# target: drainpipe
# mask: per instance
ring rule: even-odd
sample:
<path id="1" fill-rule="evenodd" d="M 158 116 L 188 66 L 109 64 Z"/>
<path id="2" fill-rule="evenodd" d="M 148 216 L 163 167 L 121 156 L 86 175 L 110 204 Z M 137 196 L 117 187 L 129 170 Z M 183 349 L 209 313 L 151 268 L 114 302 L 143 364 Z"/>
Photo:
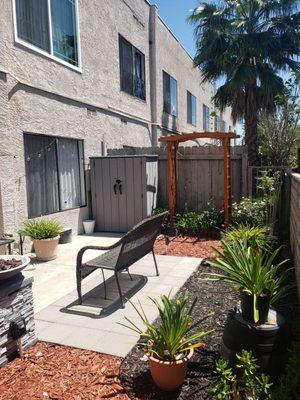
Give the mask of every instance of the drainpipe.
<path id="1" fill-rule="evenodd" d="M 155 147 L 158 145 L 158 137 L 157 133 L 158 129 L 157 122 L 157 69 L 157 61 L 156 38 L 157 16 L 157 6 L 154 4 L 150 6 L 149 29 L 149 62 L 150 84 L 150 97 L 151 119 L 152 124 L 151 126 L 152 142 L 152 146 Z"/>

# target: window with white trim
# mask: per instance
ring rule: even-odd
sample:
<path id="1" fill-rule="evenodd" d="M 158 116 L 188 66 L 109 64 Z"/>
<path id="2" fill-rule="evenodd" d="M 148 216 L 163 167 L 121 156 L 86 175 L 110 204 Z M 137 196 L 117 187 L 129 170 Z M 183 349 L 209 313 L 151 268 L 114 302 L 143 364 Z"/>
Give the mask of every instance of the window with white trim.
<path id="1" fill-rule="evenodd" d="M 203 130 L 206 131 L 210 131 L 210 108 L 207 106 L 203 104 Z"/>
<path id="2" fill-rule="evenodd" d="M 80 140 L 25 133 L 24 138 L 25 163 L 28 212 L 28 217 L 32 218 L 82 206 L 86 203 L 84 176 L 83 140 Z"/>
<path id="3" fill-rule="evenodd" d="M 214 129 L 215 131 L 219 131 L 220 129 L 220 117 L 217 115 L 215 115 L 214 120 Z"/>
<path id="4" fill-rule="evenodd" d="M 78 32 L 77 34 L 77 0 L 15 0 L 16 28 L 17 38 L 22 41 L 39 49 L 64 62 L 79 68 Z"/>
<path id="5" fill-rule="evenodd" d="M 188 91 L 187 92 L 187 123 L 191 124 L 194 126 L 198 125 L 197 124 L 197 100 L 195 96 L 193 95 Z"/>

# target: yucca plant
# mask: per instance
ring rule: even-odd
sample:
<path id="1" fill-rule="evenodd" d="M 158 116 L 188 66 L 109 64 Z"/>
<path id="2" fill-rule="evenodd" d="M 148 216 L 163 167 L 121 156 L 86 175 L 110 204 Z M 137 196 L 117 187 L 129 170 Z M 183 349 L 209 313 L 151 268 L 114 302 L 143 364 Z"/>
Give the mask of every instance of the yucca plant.
<path id="1" fill-rule="evenodd" d="M 269 232 L 268 227 L 250 227 L 241 223 L 238 227 L 233 226 L 229 228 L 222 234 L 222 238 L 224 242 L 228 243 L 232 243 L 237 241 L 241 241 L 246 242 L 246 246 L 255 249 L 271 249 L 274 242 L 273 237 L 269 236 Z"/>
<path id="2" fill-rule="evenodd" d="M 209 260 L 210 264 L 219 269 L 222 273 L 213 273 L 205 274 L 204 279 L 216 281 L 226 281 L 235 285 L 240 291 L 253 296 L 253 314 L 255 323 L 259 322 L 259 314 L 257 302 L 259 296 L 270 295 L 270 304 L 273 304 L 280 299 L 288 294 L 292 285 L 283 285 L 289 270 L 278 273 L 279 267 L 286 263 L 288 259 L 276 264 L 276 258 L 280 249 L 280 247 L 274 251 L 253 248 L 248 245 L 246 240 L 240 241 L 227 242 L 223 240 L 221 252 L 215 248 L 212 250 L 217 254 L 216 258 Z"/>
<path id="3" fill-rule="evenodd" d="M 28 236 L 36 240 L 47 239 L 54 238 L 58 236 L 62 230 L 62 227 L 60 223 L 54 220 L 44 219 L 32 219 L 24 222 L 22 232 L 23 236 Z"/>
<path id="4" fill-rule="evenodd" d="M 157 299 L 150 297 L 149 298 L 157 308 L 159 312 L 160 319 L 158 323 L 154 324 L 149 321 L 141 305 L 140 309 L 131 303 L 141 319 L 145 327 L 145 331 L 140 328 L 126 316 L 127 324 L 120 323 L 120 324 L 139 334 L 144 341 L 140 344 L 145 346 L 150 355 L 155 357 L 164 361 L 171 361 L 178 360 L 183 357 L 189 350 L 201 347 L 204 343 L 199 340 L 214 330 L 202 330 L 192 333 L 192 331 L 200 325 L 212 315 L 212 313 L 193 323 L 192 317 L 197 301 L 196 297 L 190 306 L 187 291 L 173 299 L 170 298 L 170 294 L 161 296 L 159 302 Z"/>

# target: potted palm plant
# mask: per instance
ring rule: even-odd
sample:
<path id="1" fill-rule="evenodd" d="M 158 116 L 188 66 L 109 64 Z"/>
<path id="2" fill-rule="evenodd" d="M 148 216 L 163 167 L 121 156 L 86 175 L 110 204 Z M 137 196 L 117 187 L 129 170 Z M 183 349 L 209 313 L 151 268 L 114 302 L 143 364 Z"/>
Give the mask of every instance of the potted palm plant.
<path id="1" fill-rule="evenodd" d="M 242 316 L 246 320 L 252 323 L 257 323 L 261 324 L 267 321 L 270 306 L 290 292 L 291 285 L 283 285 L 289 270 L 282 271 L 278 275 L 278 270 L 287 260 L 277 263 L 276 260 L 280 248 L 273 251 L 268 248 L 261 248 L 248 246 L 247 240 L 239 240 L 235 241 L 221 241 L 223 250 L 213 249 L 217 256 L 215 259 L 210 259 L 209 263 L 221 272 L 205 274 L 204 279 L 211 280 L 221 280 L 229 282 L 233 284 L 239 289 L 241 301 Z"/>
<path id="2" fill-rule="evenodd" d="M 43 261 L 49 261 L 55 259 L 57 255 L 57 250 L 59 238 L 59 235 L 62 230 L 61 224 L 56 221 L 47 219 L 41 219 L 37 220 L 31 219 L 33 220 L 27 220 L 23 225 L 22 234 L 25 236 L 29 236 L 33 240 L 34 248 L 36 255 L 37 259 Z"/>
<path id="3" fill-rule="evenodd" d="M 186 292 L 173 299 L 163 294 L 160 298 L 160 302 L 156 299 L 150 298 L 159 311 L 159 321 L 154 324 L 150 323 L 143 309 L 139 310 L 133 303 L 131 303 L 140 317 L 145 327 L 145 331 L 141 329 L 127 317 L 125 318 L 129 324 L 120 324 L 140 334 L 142 340 L 140 344 L 145 347 L 151 375 L 156 385 L 161 389 L 167 391 L 172 391 L 178 388 L 182 385 L 186 374 L 188 362 L 193 355 L 194 349 L 201 347 L 204 343 L 199 340 L 213 330 L 197 330 L 196 328 L 212 315 L 211 314 L 195 322 L 192 321 L 192 317 L 195 306 L 197 302 L 197 298 L 189 305 L 188 296 Z"/>

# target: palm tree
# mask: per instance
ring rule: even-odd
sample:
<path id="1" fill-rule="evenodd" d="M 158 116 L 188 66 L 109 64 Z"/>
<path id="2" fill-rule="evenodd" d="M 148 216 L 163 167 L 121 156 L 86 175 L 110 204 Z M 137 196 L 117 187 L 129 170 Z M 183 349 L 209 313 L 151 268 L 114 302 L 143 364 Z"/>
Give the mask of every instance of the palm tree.
<path id="1" fill-rule="evenodd" d="M 218 79 L 222 82 L 214 97 L 215 105 L 221 110 L 228 106 L 232 107 L 232 117 L 234 125 L 238 120 L 244 121 L 245 129 L 245 143 L 248 147 L 248 160 L 251 165 L 256 165 L 258 156 L 258 139 L 257 128 L 259 111 L 270 113 L 275 111 L 275 96 L 284 93 L 285 87 L 283 80 L 279 74 L 283 71 L 299 71 L 300 63 L 295 60 L 300 54 L 300 23 L 299 0 L 223 0 L 216 3 L 200 3 L 188 19 L 195 25 L 196 47 L 195 65 L 200 67 L 203 73 L 203 81 L 213 81 Z"/>

